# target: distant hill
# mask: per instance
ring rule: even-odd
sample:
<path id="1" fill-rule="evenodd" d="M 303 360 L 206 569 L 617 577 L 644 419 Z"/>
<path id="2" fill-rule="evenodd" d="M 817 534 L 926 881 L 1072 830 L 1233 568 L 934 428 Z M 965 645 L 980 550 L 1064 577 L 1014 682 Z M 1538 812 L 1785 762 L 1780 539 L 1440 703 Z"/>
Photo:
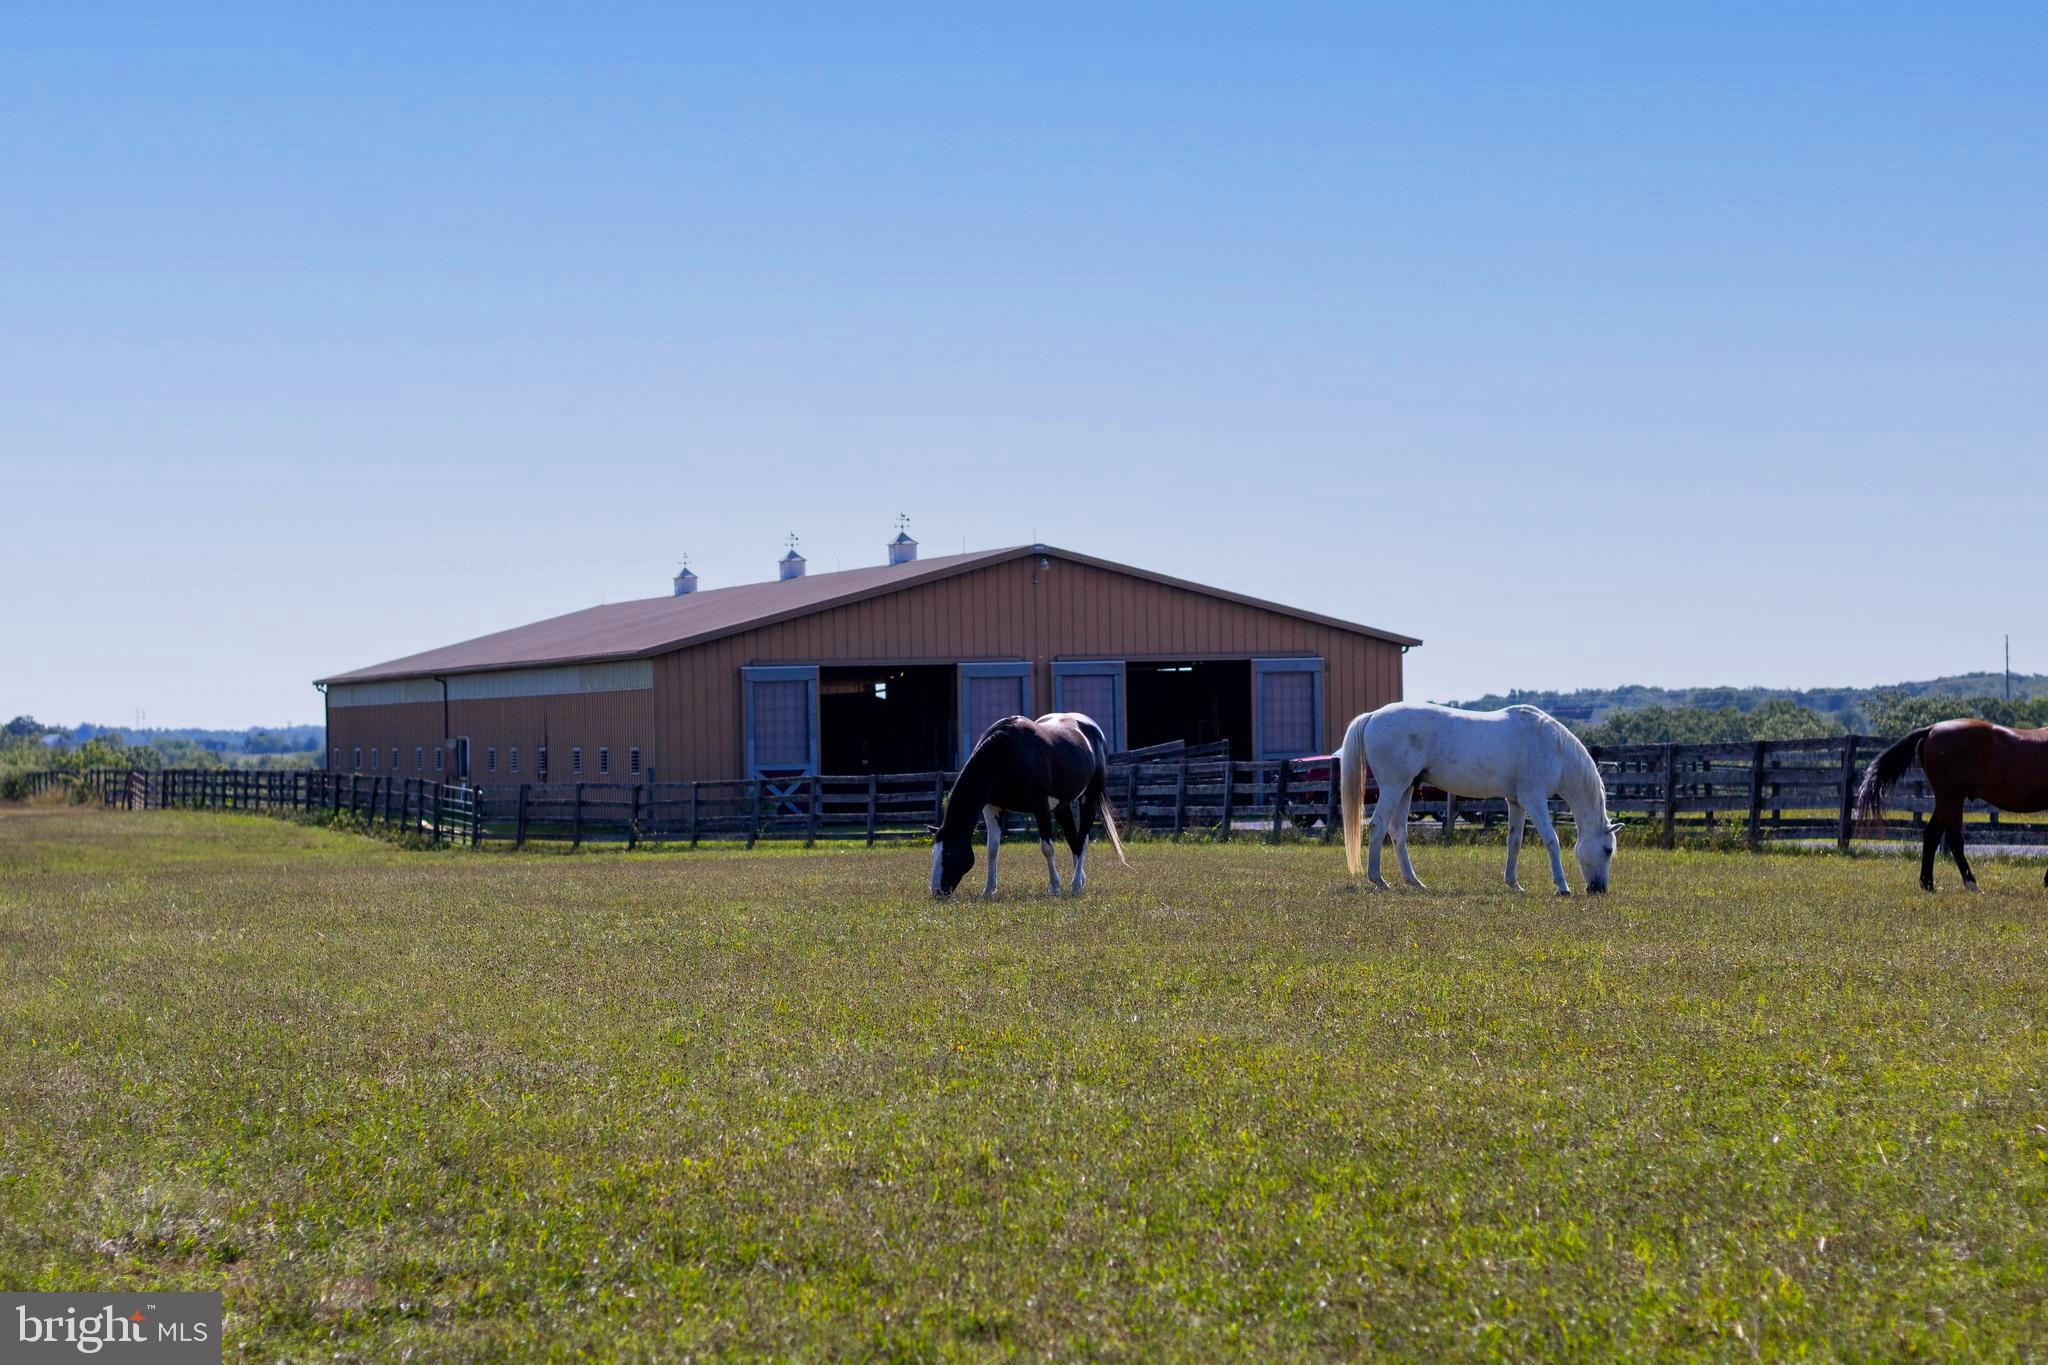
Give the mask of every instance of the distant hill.
<path id="1" fill-rule="evenodd" d="M 1599 724 L 1617 713 L 1653 707 L 1711 710 L 1732 708 L 1745 714 L 1770 701 L 1787 701 L 1815 712 L 1846 731 L 1864 731 L 1870 728 L 1865 703 L 1881 692 L 1915 697 L 1998 697 L 2004 693 L 2004 674 L 1971 673 L 1870 688 L 1836 687 L 1801 689 L 1726 686 L 1673 689 L 1637 685 L 1570 691 L 1519 690 L 1445 704 L 1471 709 L 1494 709 L 1515 704 L 1534 705 L 1583 730 Z M 2011 693 L 2015 700 L 2048 696 L 2048 674 L 2014 674 Z"/>

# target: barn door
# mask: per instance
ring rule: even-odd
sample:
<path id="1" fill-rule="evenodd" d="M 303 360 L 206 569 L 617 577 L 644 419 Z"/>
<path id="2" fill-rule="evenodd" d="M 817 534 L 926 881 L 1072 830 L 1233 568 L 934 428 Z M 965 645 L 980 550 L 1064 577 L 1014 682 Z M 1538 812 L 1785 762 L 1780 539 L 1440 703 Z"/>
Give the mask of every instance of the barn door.
<path id="1" fill-rule="evenodd" d="M 1323 754 L 1323 660 L 1319 658 L 1253 659 L 1254 705 L 1254 744 L 1258 760 L 1297 758 Z"/>
<path id="2" fill-rule="evenodd" d="M 820 749 L 817 667 L 743 667 L 744 723 L 747 777 L 764 779 L 763 804 L 777 813 L 791 813 L 804 800 L 803 779 L 818 772 Z"/>
<path id="3" fill-rule="evenodd" d="M 1119 660 L 1091 660 L 1086 661 L 1054 662 L 1053 667 L 1054 711 L 1080 713 L 1094 720 L 1103 731 L 1111 753 L 1125 750 L 1125 664 Z"/>
<path id="4" fill-rule="evenodd" d="M 960 693 L 959 762 L 963 765 L 975 744 L 991 724 L 1009 715 L 1030 715 L 1030 664 L 1021 662 L 1009 663 L 964 663 L 959 666 Z"/>

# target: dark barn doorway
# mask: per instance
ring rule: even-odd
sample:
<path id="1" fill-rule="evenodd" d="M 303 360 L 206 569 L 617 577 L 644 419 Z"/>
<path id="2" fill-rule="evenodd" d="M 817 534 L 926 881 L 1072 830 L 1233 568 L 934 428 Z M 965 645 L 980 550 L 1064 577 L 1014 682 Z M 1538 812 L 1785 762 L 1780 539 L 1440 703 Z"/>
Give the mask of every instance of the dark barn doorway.
<path id="1" fill-rule="evenodd" d="M 955 750 L 956 681 L 953 666 L 821 667 L 819 687 L 821 762 L 823 773 L 834 775 L 943 771 L 952 767 Z"/>
<path id="2" fill-rule="evenodd" d="M 1219 661 L 1154 663 L 1129 662 L 1126 666 L 1126 719 L 1129 748 L 1139 748 L 1179 740 L 1194 745 L 1229 739 L 1233 758 L 1250 758 L 1253 753 L 1250 661 Z"/>

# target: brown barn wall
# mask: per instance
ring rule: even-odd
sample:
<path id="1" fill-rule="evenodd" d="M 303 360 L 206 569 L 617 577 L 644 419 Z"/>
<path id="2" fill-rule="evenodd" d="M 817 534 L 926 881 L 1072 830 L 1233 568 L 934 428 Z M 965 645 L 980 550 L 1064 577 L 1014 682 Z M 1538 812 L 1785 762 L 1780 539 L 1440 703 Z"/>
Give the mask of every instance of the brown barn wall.
<path id="1" fill-rule="evenodd" d="M 1028 557 L 657 657 L 658 776 L 664 780 L 713 779 L 743 775 L 741 668 L 754 664 L 943 663 L 1025 659 L 1033 664 L 1031 708 L 1038 713 L 1052 708 L 1052 662 L 1061 659 L 1193 659 L 1309 655 L 1326 659 L 1324 737 L 1334 747 L 1352 716 L 1401 698 L 1400 646 L 1320 624 L 1055 557 L 1047 570 Z"/>
<path id="2" fill-rule="evenodd" d="M 401 748 L 401 775 L 434 777 L 433 750 L 446 737 L 470 737 L 473 782 L 537 781 L 537 753 L 544 736 L 550 750 L 550 780 L 570 780 L 571 748 L 581 746 L 585 751 L 584 781 L 598 781 L 597 749 L 610 746 L 613 780 L 629 777 L 629 750 L 640 746 L 645 763 L 653 763 L 656 750 L 654 688 L 636 690 L 450 701 L 445 735 L 441 703 L 409 703 L 331 708 L 329 748 L 341 747 L 340 770 L 351 771 L 355 748 L 365 749 L 362 771 L 370 772 L 368 749 L 381 746 L 386 758 L 392 745 Z M 488 772 L 486 749 L 499 748 L 499 771 Z M 520 772 L 509 772 L 509 747 L 521 749 Z M 414 769 L 413 752 L 417 746 L 427 749 L 424 772 Z"/>

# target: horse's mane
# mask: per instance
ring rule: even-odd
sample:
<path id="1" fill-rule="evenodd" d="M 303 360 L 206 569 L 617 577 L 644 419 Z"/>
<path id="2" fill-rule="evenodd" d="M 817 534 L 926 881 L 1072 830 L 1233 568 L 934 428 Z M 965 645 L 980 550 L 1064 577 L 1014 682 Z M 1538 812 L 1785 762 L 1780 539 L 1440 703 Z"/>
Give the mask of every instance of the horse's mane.
<path id="1" fill-rule="evenodd" d="M 1568 771 L 1584 784 L 1587 793 L 1596 804 L 1598 814 L 1606 818 L 1606 793 L 1597 762 L 1579 736 L 1555 718 L 1537 708 L 1527 709 L 1542 722 L 1563 763 L 1563 771 Z"/>

